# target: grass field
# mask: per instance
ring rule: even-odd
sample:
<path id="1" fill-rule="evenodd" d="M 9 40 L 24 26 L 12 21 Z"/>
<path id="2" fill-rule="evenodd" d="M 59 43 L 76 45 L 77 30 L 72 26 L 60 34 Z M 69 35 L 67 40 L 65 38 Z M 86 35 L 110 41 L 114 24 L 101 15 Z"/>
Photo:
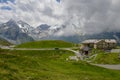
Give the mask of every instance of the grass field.
<path id="1" fill-rule="evenodd" d="M 120 80 L 120 71 L 111 70 L 98 67 L 90 65 L 87 63 L 79 61 L 80 62 L 70 61 L 66 61 L 66 58 L 71 55 L 75 55 L 71 52 L 62 50 L 57 50 L 51 51 L 53 50 L 47 51 L 12 51 L 0 50 L 0 80 Z"/>
<path id="2" fill-rule="evenodd" d="M 63 41 L 59 40 L 44 40 L 42 41 L 38 41 L 25 43 L 17 46 L 19 48 L 54 48 L 58 47 L 61 48 L 74 47 L 75 45 L 75 44 Z"/>

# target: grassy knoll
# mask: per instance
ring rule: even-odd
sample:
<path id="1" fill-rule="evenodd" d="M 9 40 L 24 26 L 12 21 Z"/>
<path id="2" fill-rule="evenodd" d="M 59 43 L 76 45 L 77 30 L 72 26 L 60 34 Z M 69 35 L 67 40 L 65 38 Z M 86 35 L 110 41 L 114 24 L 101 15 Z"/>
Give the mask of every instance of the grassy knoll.
<path id="1" fill-rule="evenodd" d="M 45 40 L 41 41 L 38 41 L 25 43 L 17 46 L 19 48 L 53 48 L 57 47 L 62 48 L 69 47 L 73 47 L 74 45 L 75 44 L 71 43 L 59 40 Z"/>
<path id="2" fill-rule="evenodd" d="M 10 43 L 4 39 L 0 38 L 0 45 L 7 46 L 11 45 L 11 43 Z"/>
<path id="3" fill-rule="evenodd" d="M 0 50 L 0 79 L 3 80 L 120 80 L 120 71 L 116 71 L 102 68 L 90 65 L 87 63 L 82 62 L 66 61 L 66 58 L 71 55 L 73 55 L 74 54 L 68 51 L 59 50 L 53 51 L 10 51 Z"/>

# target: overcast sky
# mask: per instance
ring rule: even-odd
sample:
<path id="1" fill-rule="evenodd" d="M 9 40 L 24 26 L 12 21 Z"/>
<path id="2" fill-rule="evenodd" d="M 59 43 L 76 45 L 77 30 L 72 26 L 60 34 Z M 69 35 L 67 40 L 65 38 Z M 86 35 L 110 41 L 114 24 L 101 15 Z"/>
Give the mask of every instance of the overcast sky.
<path id="1" fill-rule="evenodd" d="M 73 34 L 77 31 L 81 33 L 91 34 L 92 33 L 96 33 L 104 31 L 120 31 L 120 0 L 0 0 L 0 22 L 5 22 L 9 20 L 9 19 L 22 20 L 28 23 L 33 26 L 37 26 L 45 23 L 50 25 L 54 25 L 58 24 L 59 25 L 63 24 L 67 25 L 67 28 L 65 30 L 65 32 L 69 34 Z M 73 26 L 76 26 L 74 29 Z"/>

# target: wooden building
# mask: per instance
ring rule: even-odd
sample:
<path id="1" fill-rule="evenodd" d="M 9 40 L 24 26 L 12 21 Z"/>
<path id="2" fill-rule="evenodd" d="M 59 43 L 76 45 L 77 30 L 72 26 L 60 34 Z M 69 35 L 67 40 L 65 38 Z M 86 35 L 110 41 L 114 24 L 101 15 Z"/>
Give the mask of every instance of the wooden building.
<path id="1" fill-rule="evenodd" d="M 101 49 L 112 49 L 116 47 L 117 45 L 117 41 L 114 39 L 88 39 L 90 40 L 86 40 L 82 42 L 82 47 L 85 47 L 86 46 L 90 48 Z"/>

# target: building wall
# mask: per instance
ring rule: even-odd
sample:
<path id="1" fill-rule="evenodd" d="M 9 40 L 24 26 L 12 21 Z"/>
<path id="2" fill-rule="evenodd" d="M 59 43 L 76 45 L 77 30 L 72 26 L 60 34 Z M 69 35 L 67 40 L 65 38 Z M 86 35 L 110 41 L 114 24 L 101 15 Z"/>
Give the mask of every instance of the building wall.
<path id="1" fill-rule="evenodd" d="M 84 46 L 88 46 L 89 48 L 102 49 L 111 49 L 116 47 L 117 45 L 117 43 L 108 43 L 103 40 L 97 43 L 88 43 L 84 44 L 86 43 L 82 44 Z"/>
<path id="2" fill-rule="evenodd" d="M 115 43 L 108 43 L 104 41 L 101 41 L 97 43 L 94 45 L 94 48 L 103 49 L 110 49 L 115 48 L 117 44 Z"/>
<path id="3" fill-rule="evenodd" d="M 97 43 L 96 44 L 97 47 L 95 48 L 102 49 L 106 49 L 108 47 L 106 42 L 103 40 Z"/>

